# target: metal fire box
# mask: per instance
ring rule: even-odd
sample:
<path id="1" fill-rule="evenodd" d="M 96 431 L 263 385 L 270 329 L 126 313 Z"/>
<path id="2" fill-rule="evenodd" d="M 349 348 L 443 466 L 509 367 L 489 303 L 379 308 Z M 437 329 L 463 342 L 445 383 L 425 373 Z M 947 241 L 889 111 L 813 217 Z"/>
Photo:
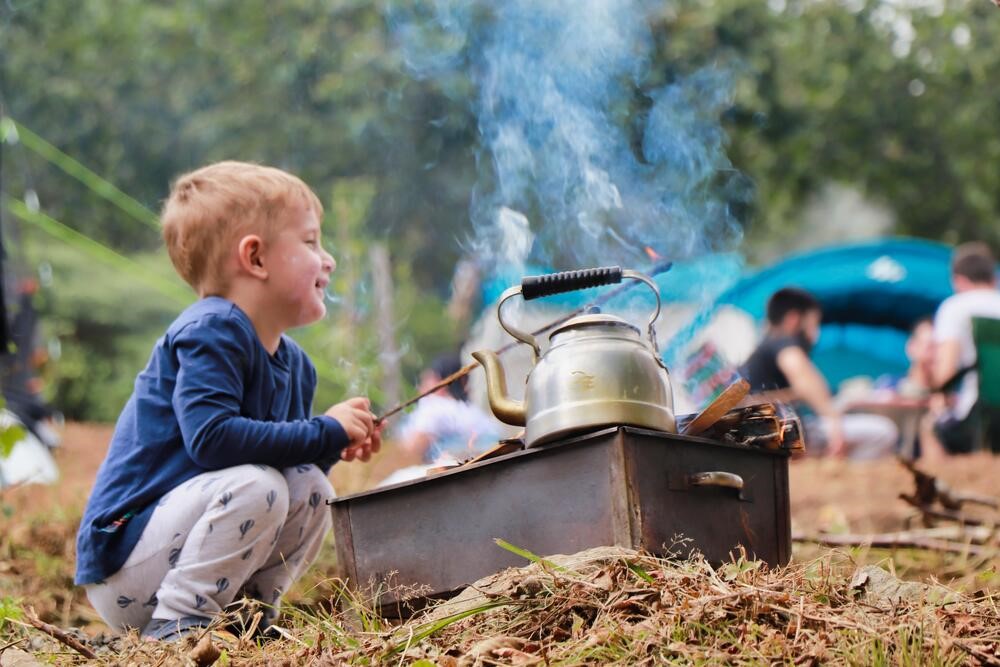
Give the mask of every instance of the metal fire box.
<path id="1" fill-rule="evenodd" d="M 343 573 L 354 586 L 391 584 L 379 601 L 383 608 L 400 601 L 394 587 L 420 587 L 430 597 L 443 597 L 483 577 L 507 567 L 525 565 L 524 559 L 494 544 L 496 537 L 540 555 L 570 554 L 596 546 L 624 546 L 662 555 L 698 550 L 715 563 L 726 559 L 737 546 L 772 565 L 784 565 L 790 560 L 791 546 L 787 451 L 734 446 L 706 439 L 626 427 L 615 427 L 538 448 L 527 449 L 416 480 L 339 498 L 332 502 L 337 557 Z"/>

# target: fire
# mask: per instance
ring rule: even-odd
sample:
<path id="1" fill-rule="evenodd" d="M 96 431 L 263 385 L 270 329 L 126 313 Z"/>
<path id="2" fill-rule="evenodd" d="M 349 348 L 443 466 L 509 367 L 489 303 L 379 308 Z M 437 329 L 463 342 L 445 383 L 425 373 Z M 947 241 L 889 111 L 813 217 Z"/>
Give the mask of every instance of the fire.
<path id="1" fill-rule="evenodd" d="M 648 257 L 653 261 L 658 261 L 662 259 L 662 256 L 658 253 L 650 246 L 644 246 L 644 250 Z"/>

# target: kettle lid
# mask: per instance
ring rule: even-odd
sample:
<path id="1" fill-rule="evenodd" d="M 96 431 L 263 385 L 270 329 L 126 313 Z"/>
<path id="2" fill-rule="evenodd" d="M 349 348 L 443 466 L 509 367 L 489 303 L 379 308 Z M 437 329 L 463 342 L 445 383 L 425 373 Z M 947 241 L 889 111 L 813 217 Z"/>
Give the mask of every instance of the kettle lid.
<path id="1" fill-rule="evenodd" d="M 619 317 L 607 314 L 586 314 L 572 318 L 553 330 L 548 337 L 551 339 L 567 330 L 595 327 L 623 327 L 632 331 L 637 336 L 641 335 L 639 329 L 630 323 Z"/>

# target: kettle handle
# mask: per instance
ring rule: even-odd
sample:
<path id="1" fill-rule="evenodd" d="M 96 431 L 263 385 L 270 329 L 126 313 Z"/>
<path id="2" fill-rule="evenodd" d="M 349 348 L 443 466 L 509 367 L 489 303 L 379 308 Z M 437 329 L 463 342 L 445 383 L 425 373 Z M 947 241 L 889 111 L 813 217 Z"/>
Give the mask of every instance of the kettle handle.
<path id="1" fill-rule="evenodd" d="M 507 300 L 519 294 L 526 301 L 545 296 L 610 284 L 619 283 L 624 278 L 640 281 L 650 287 L 656 297 L 656 307 L 647 324 L 647 334 L 658 359 L 659 354 L 654 325 L 661 311 L 661 299 L 658 287 L 648 276 L 635 271 L 613 266 L 555 273 L 536 276 L 527 276 L 521 280 L 521 284 L 507 289 L 501 296 L 497 308 L 498 319 L 503 329 L 516 339 L 531 346 L 536 362 L 540 354 L 540 349 L 535 337 L 512 326 L 502 319 L 502 306 Z"/>

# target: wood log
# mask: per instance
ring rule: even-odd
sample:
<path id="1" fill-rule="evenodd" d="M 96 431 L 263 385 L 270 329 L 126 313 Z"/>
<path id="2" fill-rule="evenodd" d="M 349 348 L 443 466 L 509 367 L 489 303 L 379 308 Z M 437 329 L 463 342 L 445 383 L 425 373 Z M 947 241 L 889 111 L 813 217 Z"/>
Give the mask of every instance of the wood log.
<path id="1" fill-rule="evenodd" d="M 766 403 L 732 409 L 699 434 L 700 436 L 736 445 L 769 449 L 785 449 L 791 451 L 804 451 L 801 425 L 797 417 L 789 411 L 781 415 L 782 409 L 774 404 Z M 686 427 L 695 417 L 687 414 L 678 418 L 678 428 L 683 433 L 689 433 Z"/>
<path id="2" fill-rule="evenodd" d="M 700 434 L 717 423 L 748 394 L 750 387 L 748 382 L 741 378 L 724 389 L 708 406 L 707 406 L 691 420 L 687 422 L 682 432 L 686 435 L 696 435 Z"/>

